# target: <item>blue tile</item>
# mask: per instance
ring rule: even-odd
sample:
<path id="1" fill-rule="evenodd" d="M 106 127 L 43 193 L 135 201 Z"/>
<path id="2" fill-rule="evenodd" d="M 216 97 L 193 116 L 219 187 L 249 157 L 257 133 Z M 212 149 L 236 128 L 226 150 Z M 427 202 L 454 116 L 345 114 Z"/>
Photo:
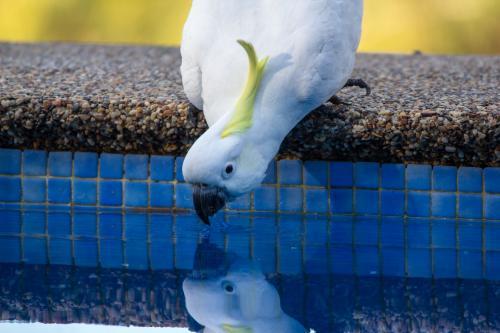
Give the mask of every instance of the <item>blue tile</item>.
<path id="1" fill-rule="evenodd" d="M 489 193 L 500 193 L 500 168 L 487 168 L 484 170 L 485 184 L 485 191 Z"/>
<path id="2" fill-rule="evenodd" d="M 46 213 L 44 212 L 29 211 L 25 211 L 23 215 L 23 233 L 28 235 L 41 234 L 45 234 L 46 220 Z"/>
<path id="3" fill-rule="evenodd" d="M 270 163 L 267 169 L 265 178 L 264 179 L 262 183 L 265 184 L 277 184 L 277 175 L 276 177 L 277 164 L 276 160 L 273 159 Z"/>
<path id="4" fill-rule="evenodd" d="M 168 214 L 151 214 L 150 229 L 150 238 L 153 240 L 171 240 L 173 231 L 172 229 L 173 225 L 173 220 L 172 215 Z"/>
<path id="5" fill-rule="evenodd" d="M 407 212 L 409 216 L 420 217 L 430 217 L 431 202 L 431 198 L 430 193 L 426 192 L 408 192 L 407 207 Z"/>
<path id="6" fill-rule="evenodd" d="M 148 161 L 149 159 L 147 155 L 125 155 L 125 178 L 133 180 L 144 180 L 148 178 Z"/>
<path id="7" fill-rule="evenodd" d="M 356 261 L 356 271 L 357 275 L 362 276 L 371 276 L 379 274 L 379 253 L 377 247 L 369 247 L 361 246 L 355 248 Z"/>
<path id="8" fill-rule="evenodd" d="M 468 167 L 461 167 L 458 171 L 458 190 L 461 192 L 478 192 L 478 193 L 482 192 L 482 169 L 478 168 Z"/>
<path id="9" fill-rule="evenodd" d="M 261 186 L 254 191 L 254 206 L 255 210 L 260 211 L 277 211 L 276 192 L 276 188 L 274 187 Z"/>
<path id="10" fill-rule="evenodd" d="M 431 244 L 430 235 L 431 237 L 430 220 L 425 220 L 409 219 L 407 225 L 407 241 L 408 247 L 413 248 L 430 248 Z"/>
<path id="11" fill-rule="evenodd" d="M 41 176 L 46 175 L 47 159 L 47 153 L 44 151 L 39 151 L 27 150 L 23 152 L 23 174 L 29 176 Z"/>
<path id="12" fill-rule="evenodd" d="M 432 215 L 436 217 L 455 217 L 457 208 L 456 203 L 457 203 L 456 198 L 456 193 L 432 192 Z"/>
<path id="13" fill-rule="evenodd" d="M 378 245 L 378 219 L 375 217 L 357 217 L 355 221 L 355 244 L 368 245 Z"/>
<path id="14" fill-rule="evenodd" d="M 19 237 L 4 237 L 0 236 L 0 263 L 19 263 L 21 260 L 21 246 Z"/>
<path id="15" fill-rule="evenodd" d="M 23 257 L 23 261 L 29 264 L 47 264 L 47 253 L 46 240 L 42 238 L 36 238 L 24 237 L 23 248 L 24 252 Z"/>
<path id="16" fill-rule="evenodd" d="M 498 281 L 500 276 L 500 252 L 487 252 L 486 255 L 486 264 L 485 262 L 486 268 L 485 272 L 487 280 L 488 279 Z"/>
<path id="17" fill-rule="evenodd" d="M 250 210 L 251 202 L 250 192 L 246 194 L 238 197 L 233 201 L 227 203 L 227 208 L 233 210 Z"/>
<path id="18" fill-rule="evenodd" d="M 176 157 L 175 162 L 175 172 L 177 181 L 182 182 L 184 182 L 185 181 L 182 170 L 183 165 L 184 161 L 184 157 Z"/>
<path id="19" fill-rule="evenodd" d="M 306 213 L 326 213 L 329 211 L 328 202 L 328 190 L 324 189 L 306 189 Z"/>
<path id="20" fill-rule="evenodd" d="M 457 253 L 455 249 L 435 249 L 434 252 L 434 278 L 456 278 L 458 273 L 457 270 Z"/>
<path id="21" fill-rule="evenodd" d="M 280 184 L 289 185 L 300 185 L 303 183 L 302 172 L 302 162 L 298 160 L 282 160 L 278 162 L 279 176 L 279 180 Z"/>
<path id="22" fill-rule="evenodd" d="M 193 261 L 198 241 L 199 240 L 192 237 L 192 232 L 199 229 L 200 223 L 197 217 L 193 215 L 177 215 L 176 222 L 175 237 L 176 235 L 175 258 L 176 268 L 181 269 L 187 269 L 191 270 L 193 267 Z"/>
<path id="23" fill-rule="evenodd" d="M 76 152 L 74 155 L 74 176 L 84 178 L 97 178 L 97 173 L 98 157 L 96 153 L 82 152 Z"/>
<path id="24" fill-rule="evenodd" d="M 170 181 L 174 179 L 174 167 L 175 161 L 174 157 L 170 156 L 151 156 L 150 165 L 150 171 L 151 179 L 155 181 Z"/>
<path id="25" fill-rule="evenodd" d="M 482 239 L 482 234 L 483 232 L 482 227 L 482 223 L 474 222 L 470 222 L 459 220 L 458 232 L 459 245 L 460 249 L 470 249 L 481 250 L 483 246 Z"/>
<path id="26" fill-rule="evenodd" d="M 353 191 L 345 189 L 335 189 L 331 191 L 331 210 L 333 214 L 348 214 L 353 212 Z"/>
<path id="27" fill-rule="evenodd" d="M 124 157 L 120 154 L 113 154 L 103 153 L 100 157 L 100 177 L 106 179 L 121 179 L 123 176 L 123 163 Z"/>
<path id="28" fill-rule="evenodd" d="M 21 198 L 21 182 L 20 178 L 16 177 L 6 177 L 0 176 L 0 201 L 7 202 L 19 202 Z"/>
<path id="29" fill-rule="evenodd" d="M 349 162 L 330 162 L 330 185 L 334 187 L 352 187 L 354 183 L 353 178 L 354 172 L 354 168 L 353 163 Z"/>
<path id="30" fill-rule="evenodd" d="M 461 278 L 472 279 L 479 279 L 483 277 L 483 262 L 482 255 L 481 251 L 459 250 L 459 271 L 460 269 L 459 275 Z"/>
<path id="31" fill-rule="evenodd" d="M 288 246 L 284 246 L 280 244 L 278 255 L 279 255 L 279 259 L 278 272 L 285 275 L 291 275 L 300 274 L 302 270 L 302 252 L 299 248 L 295 247 Z"/>
<path id="32" fill-rule="evenodd" d="M 279 249 L 278 255 L 279 253 L 279 263 L 278 272 L 284 275 L 294 275 L 302 273 L 302 252 L 299 248 L 291 246 L 283 246 L 281 243 Z"/>
<path id="33" fill-rule="evenodd" d="M 483 207 L 482 196 L 478 194 L 459 194 L 459 209 L 458 213 L 459 217 L 464 218 L 475 218 L 480 219 L 483 215 Z"/>
<path id="34" fill-rule="evenodd" d="M 21 232 L 21 211 L 0 210 L 0 233 L 5 234 L 17 234 Z"/>
<path id="35" fill-rule="evenodd" d="M 49 175 L 53 176 L 64 177 L 68 177 L 72 175 L 72 152 L 50 152 L 49 154 L 48 165 Z"/>
<path id="36" fill-rule="evenodd" d="M 405 253 L 403 248 L 394 248 L 389 247 L 389 248 L 381 248 L 382 260 L 382 271 L 384 276 L 388 276 L 403 277 L 405 276 Z"/>
<path id="37" fill-rule="evenodd" d="M 435 166 L 433 170 L 433 189 L 439 191 L 446 191 L 455 192 L 457 189 L 457 168 L 449 166 Z"/>
<path id="38" fill-rule="evenodd" d="M 73 235 L 76 237 L 97 237 L 97 217 L 96 213 L 92 214 L 86 213 L 75 212 L 73 216 Z"/>
<path id="39" fill-rule="evenodd" d="M 125 245 L 126 257 L 126 263 L 130 269 L 141 269 L 143 270 L 148 269 L 149 265 L 148 260 L 148 252 L 147 245 L 146 241 L 134 240 L 128 240 Z"/>
<path id="40" fill-rule="evenodd" d="M 392 191 L 383 190 L 381 193 L 381 205 L 382 215 L 388 215 L 403 216 L 405 209 L 405 196 L 404 192 L 400 191 Z"/>
<path id="41" fill-rule="evenodd" d="M 376 163 L 363 162 L 359 162 L 354 165 L 355 179 L 355 184 L 357 187 L 372 188 L 379 188 L 379 170 L 380 166 Z"/>
<path id="42" fill-rule="evenodd" d="M 227 252 L 232 253 L 239 257 L 244 258 L 250 258 L 250 237 L 248 233 L 242 233 L 234 233 L 227 235 Z M 250 230 L 250 220 L 249 216 L 245 214 L 246 215 L 229 215 L 227 218 L 228 224 L 236 229 L 241 230 Z"/>
<path id="43" fill-rule="evenodd" d="M 133 239 L 140 240 L 147 240 L 147 215 L 141 214 L 127 213 L 125 216 L 125 236 L 127 240 Z"/>
<path id="44" fill-rule="evenodd" d="M 429 165 L 418 165 L 412 164 L 407 166 L 406 174 L 407 188 L 411 190 L 431 190 L 431 177 L 432 167 Z"/>
<path id="45" fill-rule="evenodd" d="M 404 227 L 404 221 L 402 217 L 383 217 L 381 224 L 381 236 L 380 238 L 381 246 L 386 246 L 403 247 L 405 242 Z"/>
<path id="46" fill-rule="evenodd" d="M 379 192 L 370 190 L 361 190 L 357 189 L 355 193 L 356 201 L 355 200 L 356 212 L 358 214 L 371 214 L 373 215 L 378 214 L 379 198 Z"/>
<path id="47" fill-rule="evenodd" d="M 48 228 L 48 232 L 51 237 L 69 237 L 71 233 L 71 219 L 69 213 L 49 212 L 48 215 L 48 220 L 47 224 Z"/>
<path id="48" fill-rule="evenodd" d="M 178 208 L 189 209 L 193 209 L 192 188 L 193 187 L 189 184 L 185 184 L 181 183 L 182 184 L 176 184 L 175 189 L 175 197 L 176 207 Z"/>
<path id="49" fill-rule="evenodd" d="M 21 151 L 13 149 L 8 149 L 0 148 L 0 174 L 5 174 L 9 175 L 20 174 L 21 168 Z"/>
<path id="50" fill-rule="evenodd" d="M 324 245 L 306 244 L 306 247 L 304 251 L 304 267 L 303 269 L 306 274 L 328 274 L 328 258 L 326 254 L 326 248 Z"/>
<path id="51" fill-rule="evenodd" d="M 291 215 L 289 216 L 285 215 L 281 215 L 279 218 L 280 245 L 284 244 L 292 247 L 296 247 L 297 242 L 301 241 L 302 231 L 302 225 L 303 223 L 302 216 L 298 215 Z"/>
<path id="52" fill-rule="evenodd" d="M 48 178 L 48 201 L 51 203 L 70 203 L 71 199 L 71 183 L 70 179 L 60 179 Z"/>
<path id="53" fill-rule="evenodd" d="M 151 242 L 150 247 L 150 256 L 151 268 L 154 270 L 166 270 L 174 268 L 174 251 L 173 246 L 170 240 L 156 240 Z"/>
<path id="54" fill-rule="evenodd" d="M 122 241 L 114 239 L 100 239 L 100 263 L 102 267 L 107 268 L 121 268 L 123 265 L 123 258 Z"/>
<path id="55" fill-rule="evenodd" d="M 71 240 L 63 239 L 51 238 L 49 242 L 49 259 L 51 265 L 68 265 L 72 264 L 72 259 Z"/>
<path id="56" fill-rule="evenodd" d="M 305 225 L 306 232 L 305 237 L 306 244 L 313 245 L 311 244 L 326 246 L 328 238 L 328 221 L 326 217 L 315 217 L 311 216 L 306 218 Z"/>
<path id="57" fill-rule="evenodd" d="M 105 238 L 122 239 L 122 213 L 103 213 L 99 215 L 99 234 L 101 238 Z"/>
<path id="58" fill-rule="evenodd" d="M 128 207 L 148 207 L 148 184 L 140 182 L 125 182 L 125 205 Z"/>
<path id="59" fill-rule="evenodd" d="M 414 278 L 418 277 L 425 278 L 429 278 L 432 276 L 431 257 L 430 249 L 417 249 L 411 248 L 407 250 L 407 270 L 408 276 Z"/>
<path id="60" fill-rule="evenodd" d="M 487 222 L 485 228 L 485 247 L 487 251 L 500 251 L 500 221 L 496 222 Z"/>
<path id="61" fill-rule="evenodd" d="M 382 178 L 381 187 L 384 189 L 405 189 L 405 166 L 402 164 L 383 164 L 381 172 L 382 172 Z"/>
<path id="62" fill-rule="evenodd" d="M 485 214 L 487 219 L 495 219 L 500 220 L 500 195 L 486 195 L 485 202 Z"/>
<path id="63" fill-rule="evenodd" d="M 324 186 L 324 187 L 328 186 L 328 162 L 322 161 L 305 161 L 304 164 L 304 180 L 306 185 L 311 186 Z"/>
<path id="64" fill-rule="evenodd" d="M 73 182 L 73 203 L 78 204 L 95 205 L 97 200 L 96 185 L 96 181 L 75 179 Z"/>
<path id="65" fill-rule="evenodd" d="M 99 201 L 100 205 L 109 206 L 122 206 L 122 181 L 101 181 L 99 191 Z"/>
<path id="66" fill-rule="evenodd" d="M 28 178 L 24 178 L 22 186 L 23 188 L 23 200 L 26 202 L 36 202 L 38 203 L 46 201 L 46 179 Z"/>
<path id="67" fill-rule="evenodd" d="M 279 203 L 281 211 L 298 212 L 303 212 L 303 192 L 301 188 L 281 188 L 280 191 L 280 203 Z"/>
<path id="68" fill-rule="evenodd" d="M 150 193 L 151 199 L 150 197 L 151 206 L 157 208 L 173 208 L 173 194 L 174 188 L 172 184 L 168 184 L 152 183 L 150 186 Z"/>
<path id="69" fill-rule="evenodd" d="M 353 244 L 353 227 L 354 229 L 353 217 L 348 216 L 344 217 L 337 217 L 333 216 L 331 221 L 330 228 L 330 239 L 332 244 Z"/>
<path id="70" fill-rule="evenodd" d="M 96 267 L 98 262 L 97 249 L 97 240 L 74 240 L 74 257 L 76 266 Z"/>
<path id="71" fill-rule="evenodd" d="M 434 220 L 432 226 L 432 242 L 434 248 L 445 248 L 456 249 L 456 235 L 457 225 L 455 220 Z"/>
<path id="72" fill-rule="evenodd" d="M 353 250 L 351 246 L 332 246 L 330 249 L 330 258 L 331 272 L 334 274 L 351 275 L 354 273 L 353 258 Z"/>

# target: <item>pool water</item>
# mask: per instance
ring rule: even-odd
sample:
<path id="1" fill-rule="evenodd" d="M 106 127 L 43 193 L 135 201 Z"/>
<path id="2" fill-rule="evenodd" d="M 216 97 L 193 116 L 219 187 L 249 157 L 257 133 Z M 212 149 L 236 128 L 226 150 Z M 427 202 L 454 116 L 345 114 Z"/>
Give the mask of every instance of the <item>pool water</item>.
<path id="1" fill-rule="evenodd" d="M 13 208 L 0 210 L 0 310 L 0 332 L 37 332 L 42 328 L 22 323 L 86 324 L 78 327 L 78 332 L 99 332 L 98 325 L 149 327 L 162 327 L 164 332 L 201 331 L 205 327 L 224 332 L 500 332 L 500 281 L 489 279 L 467 279 L 462 276 L 463 267 L 458 267 L 454 276 L 439 278 L 436 274 L 436 248 L 417 247 L 422 254 L 420 258 L 411 257 L 413 243 L 392 244 L 380 243 L 381 232 L 378 228 L 357 230 L 362 223 L 346 217 L 344 221 L 314 215 L 272 214 L 219 214 L 210 228 L 202 225 L 195 215 L 83 208 L 55 209 L 46 206 L 18 210 Z M 51 332 L 63 332 L 64 326 L 52 326 Z M 417 272 L 432 272 L 430 277 L 418 277 Z M 430 254 L 431 261 L 423 260 L 425 252 Z"/>

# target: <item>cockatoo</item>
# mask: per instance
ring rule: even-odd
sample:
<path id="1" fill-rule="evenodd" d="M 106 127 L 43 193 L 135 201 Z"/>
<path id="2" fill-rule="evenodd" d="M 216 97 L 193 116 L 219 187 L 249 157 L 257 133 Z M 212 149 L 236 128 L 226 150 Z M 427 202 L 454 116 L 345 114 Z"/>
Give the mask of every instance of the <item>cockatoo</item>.
<path id="1" fill-rule="evenodd" d="M 281 307 L 280 297 L 275 287 L 266 280 L 258 265 L 251 261 L 231 253 L 226 254 L 210 243 L 200 244 L 197 250 L 193 274 L 183 281 L 183 290 L 185 298 L 186 307 L 189 313 L 196 321 L 204 327 L 200 332 L 205 333 L 304 333 L 308 332 L 299 322 L 285 313 Z"/>
<path id="2" fill-rule="evenodd" d="M 256 188 L 264 178 L 269 164 L 277 153 L 284 138 L 307 114 L 329 100 L 346 85 L 359 85 L 360 81 L 349 81 L 355 62 L 355 54 L 360 41 L 363 7 L 363 0 L 194 0 L 184 30 L 181 48 L 182 60 L 181 70 L 184 89 L 190 102 L 203 111 L 209 128 L 193 145 L 185 158 L 182 170 L 185 180 L 193 185 L 193 200 L 197 215 L 209 225 L 209 217 L 225 206 L 225 203 Z"/>

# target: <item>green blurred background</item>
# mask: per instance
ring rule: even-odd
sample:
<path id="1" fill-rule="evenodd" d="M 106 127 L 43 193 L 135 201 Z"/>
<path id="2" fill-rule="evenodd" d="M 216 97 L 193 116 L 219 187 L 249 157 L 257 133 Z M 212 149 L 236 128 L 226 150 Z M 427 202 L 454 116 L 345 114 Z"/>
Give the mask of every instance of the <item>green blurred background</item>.
<path id="1" fill-rule="evenodd" d="M 190 0 L 0 0 L 0 41 L 68 41 L 110 43 L 175 45 L 180 42 L 182 26 L 190 8 Z M 366 12 L 361 50 L 373 52 L 411 52 L 415 50 L 431 53 L 449 53 L 453 54 L 476 53 L 500 54 L 500 0 L 365 0 Z"/>

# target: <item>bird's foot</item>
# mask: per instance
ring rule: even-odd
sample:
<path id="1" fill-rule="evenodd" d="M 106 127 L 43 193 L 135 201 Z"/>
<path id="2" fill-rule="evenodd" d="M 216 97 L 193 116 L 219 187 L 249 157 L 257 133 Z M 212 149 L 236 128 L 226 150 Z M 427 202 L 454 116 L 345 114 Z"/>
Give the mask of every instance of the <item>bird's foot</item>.
<path id="1" fill-rule="evenodd" d="M 342 89 L 350 87 L 358 87 L 366 90 L 366 96 L 372 95 L 371 94 L 371 88 L 364 80 L 360 79 L 349 79 Z"/>
<path id="2" fill-rule="evenodd" d="M 349 106 L 352 104 L 343 100 L 339 97 L 336 95 L 335 95 L 328 101 L 334 105 L 340 106 L 341 105 L 345 106 Z"/>

